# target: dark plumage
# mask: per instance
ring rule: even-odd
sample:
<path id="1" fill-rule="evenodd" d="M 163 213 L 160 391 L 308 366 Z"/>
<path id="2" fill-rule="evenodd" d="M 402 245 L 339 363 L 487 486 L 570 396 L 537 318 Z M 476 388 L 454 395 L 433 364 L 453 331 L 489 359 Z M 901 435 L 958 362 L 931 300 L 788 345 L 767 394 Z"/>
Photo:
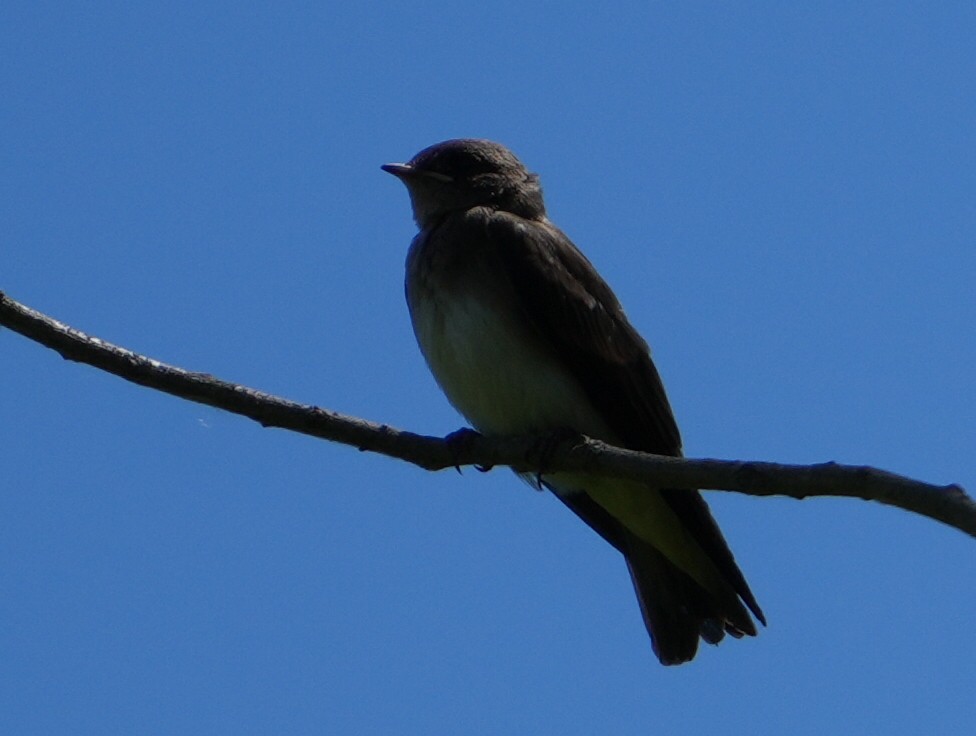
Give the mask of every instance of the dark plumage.
<path id="1" fill-rule="evenodd" d="M 407 263 L 407 299 L 421 351 L 450 402 L 485 434 L 529 433 L 568 428 L 632 449 L 680 457 L 681 439 L 660 378 L 643 339 L 630 324 L 613 292 L 574 244 L 546 218 L 539 182 L 506 147 L 485 140 L 451 140 L 424 149 L 408 163 L 383 166 L 406 184 L 420 231 L 411 246 Z M 544 482 L 571 509 L 625 556 L 656 654 L 664 665 L 692 660 L 700 638 L 715 644 L 727 633 L 737 637 L 757 633 L 749 611 L 764 624 L 765 619 L 708 508 L 697 491 L 651 489 L 630 483 L 564 473 L 545 477 Z"/>

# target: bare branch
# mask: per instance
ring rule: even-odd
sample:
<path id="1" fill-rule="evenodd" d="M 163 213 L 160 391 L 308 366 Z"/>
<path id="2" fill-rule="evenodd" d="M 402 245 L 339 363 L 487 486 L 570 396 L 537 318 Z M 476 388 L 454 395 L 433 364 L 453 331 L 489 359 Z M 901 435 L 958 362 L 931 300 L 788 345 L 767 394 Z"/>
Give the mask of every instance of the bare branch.
<path id="1" fill-rule="evenodd" d="M 0 292 L 0 324 L 60 353 L 65 359 L 86 363 L 134 383 L 251 418 L 266 427 L 278 427 L 375 452 L 433 470 L 464 465 L 490 466 L 505 465 L 521 472 L 538 472 L 540 437 L 488 438 L 473 434 L 461 442 L 417 434 L 309 405 L 304 405 L 210 376 L 171 366 L 95 338 L 22 305 Z M 582 471 L 642 481 L 657 487 L 688 488 L 733 491 L 759 496 L 780 495 L 798 499 L 814 496 L 839 496 L 871 500 L 928 516 L 976 537 L 976 504 L 959 485 L 936 486 L 865 466 L 845 466 L 834 463 L 805 466 L 757 462 L 688 459 L 658 456 L 621 449 L 593 439 L 562 442 L 546 455 L 546 472 Z"/>

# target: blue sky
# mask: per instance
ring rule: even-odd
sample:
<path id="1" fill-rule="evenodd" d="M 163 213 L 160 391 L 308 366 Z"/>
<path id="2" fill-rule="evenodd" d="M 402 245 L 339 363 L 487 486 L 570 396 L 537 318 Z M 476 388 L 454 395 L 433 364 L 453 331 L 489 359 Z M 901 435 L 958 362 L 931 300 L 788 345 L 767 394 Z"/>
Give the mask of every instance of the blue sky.
<path id="1" fill-rule="evenodd" d="M 619 3 L 611 13 L 588 3 L 31 3 L 9 0 L 0 9 L 0 290 L 83 330 L 163 360 L 297 399 L 421 432 L 445 434 L 462 424 L 430 379 L 414 343 L 402 297 L 402 262 L 414 231 L 403 186 L 377 168 L 447 137 L 488 137 L 509 144 L 543 180 L 550 214 L 599 267 L 654 350 L 691 456 L 866 464 L 976 491 L 974 239 L 976 235 L 976 7 L 969 3 Z M 0 732 L 21 734 L 496 733 L 970 733 L 976 714 L 976 545 L 960 533 L 920 517 L 857 501 L 761 499 L 713 492 L 708 497 L 770 621 L 758 638 L 705 649 L 690 666 L 662 669 L 652 655 L 620 557 L 559 504 L 502 472 L 435 473 L 277 430 L 133 386 L 0 330 Z"/>

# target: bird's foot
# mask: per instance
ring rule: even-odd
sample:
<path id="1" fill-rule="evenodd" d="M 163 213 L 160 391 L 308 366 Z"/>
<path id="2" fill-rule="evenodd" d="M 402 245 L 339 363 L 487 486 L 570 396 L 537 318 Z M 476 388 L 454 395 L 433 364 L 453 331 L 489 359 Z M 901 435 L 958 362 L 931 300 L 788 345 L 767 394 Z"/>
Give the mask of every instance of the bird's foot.
<path id="1" fill-rule="evenodd" d="M 549 465 L 556 452 L 562 447 L 566 446 L 570 448 L 575 447 L 585 441 L 584 435 L 574 429 L 567 427 L 561 427 L 550 431 L 540 436 L 533 446 L 528 455 L 527 459 L 534 463 L 537 468 L 535 475 L 535 487 L 539 490 L 543 489 L 543 476 L 549 469 Z"/>
<path id="2" fill-rule="evenodd" d="M 460 458 L 470 447 L 472 442 L 482 437 L 480 433 L 467 427 L 463 427 L 445 436 L 445 441 L 454 461 L 454 467 L 460 475 L 462 473 Z M 487 472 L 492 469 L 491 465 L 485 466 L 474 464 L 474 467 L 480 472 Z"/>

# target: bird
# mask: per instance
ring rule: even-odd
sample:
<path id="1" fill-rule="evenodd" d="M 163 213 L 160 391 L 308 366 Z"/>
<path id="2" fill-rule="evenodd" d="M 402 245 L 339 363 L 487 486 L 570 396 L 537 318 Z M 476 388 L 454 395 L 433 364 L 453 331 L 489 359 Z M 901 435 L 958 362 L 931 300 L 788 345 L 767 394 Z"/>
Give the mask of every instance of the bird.
<path id="1" fill-rule="evenodd" d="M 405 293 L 413 329 L 426 363 L 447 399 L 481 435 L 496 436 L 555 433 L 568 430 L 632 450 L 680 458 L 683 446 L 668 398 L 646 342 L 631 324 L 615 294 L 575 244 L 547 218 L 540 181 L 507 147 L 487 139 L 450 139 L 425 148 L 408 161 L 381 166 L 406 186 L 418 232 L 411 242 L 406 259 Z M 701 640 L 716 645 L 727 634 L 736 638 L 757 635 L 754 618 L 765 625 L 767 621 L 699 490 L 655 488 L 646 483 L 610 478 L 590 473 L 558 472 L 537 476 L 539 482 L 624 556 L 654 653 L 664 666 L 693 660 Z"/>

